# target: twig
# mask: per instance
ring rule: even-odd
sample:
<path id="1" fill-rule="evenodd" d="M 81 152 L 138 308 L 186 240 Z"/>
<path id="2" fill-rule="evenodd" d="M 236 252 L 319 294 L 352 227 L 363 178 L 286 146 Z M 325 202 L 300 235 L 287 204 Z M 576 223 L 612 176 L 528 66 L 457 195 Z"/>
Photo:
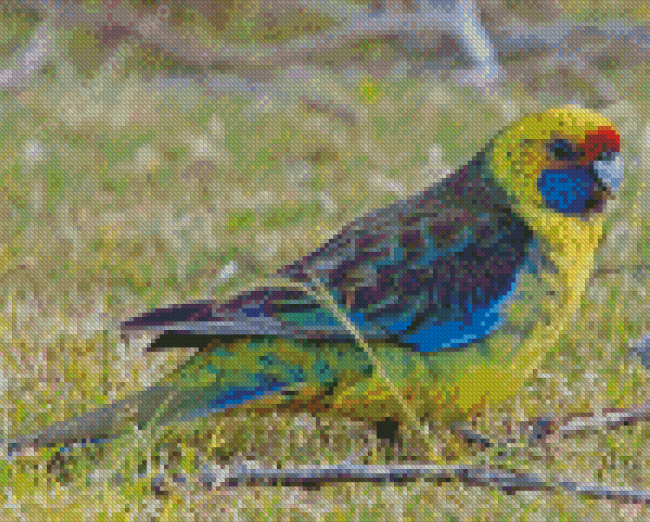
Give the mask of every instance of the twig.
<path id="1" fill-rule="evenodd" d="M 483 63 L 490 57 L 490 46 L 478 22 L 475 6 L 470 0 L 458 0 L 451 11 L 448 2 L 440 9 L 436 9 L 437 2 L 431 1 L 421 3 L 415 14 L 367 12 L 365 8 L 344 2 L 317 2 L 317 12 L 340 22 L 330 31 L 319 32 L 317 36 L 301 38 L 284 44 L 255 44 L 255 52 L 251 52 L 250 45 L 234 45 L 206 46 L 199 38 L 171 29 L 165 24 L 142 23 L 141 16 L 122 6 L 115 6 L 109 10 L 99 7 L 89 12 L 82 3 L 43 2 L 35 0 L 23 0 L 22 6 L 54 18 L 57 26 L 73 28 L 80 24 L 101 27 L 107 25 L 129 28 L 138 33 L 144 42 L 158 46 L 166 52 L 194 65 L 211 66 L 216 64 L 289 66 L 300 63 L 315 53 L 320 54 L 337 50 L 352 40 L 367 38 L 383 38 L 408 39 L 407 47 L 432 50 L 435 46 L 430 32 L 443 33 L 458 39 L 463 49 L 473 61 Z M 305 3 L 302 7 L 314 11 L 314 3 Z M 286 10 L 286 4 L 277 4 L 277 9 Z"/>
<path id="2" fill-rule="evenodd" d="M 528 434 L 530 443 L 546 442 L 551 436 L 556 434 L 562 438 L 583 435 L 587 433 L 599 432 L 605 429 L 613 429 L 623 426 L 629 426 L 641 422 L 646 422 L 650 420 L 650 405 L 645 404 L 627 408 L 606 409 L 599 415 L 591 414 L 579 416 L 572 416 L 568 418 L 542 418 L 522 423 L 521 432 Z"/>
<path id="3" fill-rule="evenodd" d="M 560 51 L 566 49 L 572 37 L 580 37 L 583 42 L 590 37 L 600 37 L 608 49 L 620 50 L 625 47 L 630 47 L 632 56 L 626 54 L 626 58 L 639 62 L 647 61 L 650 48 L 649 26 L 616 22 L 611 22 L 600 25 L 585 23 L 569 23 L 563 22 L 550 26 L 546 25 L 528 26 L 521 24 L 506 26 L 488 26 L 487 29 L 500 58 L 523 54 L 546 52 L 553 50 Z"/>
<path id="4" fill-rule="evenodd" d="M 493 486 L 508 492 L 525 491 L 563 490 L 599 499 L 603 498 L 628 503 L 650 503 L 650 492 L 603 485 L 599 483 L 586 483 L 569 480 L 558 474 L 541 475 L 500 470 L 488 467 L 421 465 L 374 465 L 360 466 L 330 466 L 314 468 L 299 468 L 285 469 L 237 467 L 225 473 L 225 480 L 216 472 L 203 473 L 200 480 L 206 484 L 222 486 L 237 486 L 241 484 L 256 484 L 309 485 L 326 483 L 359 481 L 366 482 L 397 482 L 420 479 L 439 482 L 457 480 L 472 486 L 488 487 Z"/>
<path id="5" fill-rule="evenodd" d="M 588 430 L 599 431 L 606 427 L 610 429 L 650 420 L 650 405 L 640 405 L 631 408 L 604 410 L 602 415 L 585 418 L 578 420 L 573 420 L 563 425 L 559 426 L 558 431 L 559 435 L 565 437 L 582 434 Z"/>
<path id="6" fill-rule="evenodd" d="M 266 67 L 276 69 L 305 64 L 320 55 L 340 50 L 351 42 L 371 38 L 401 41 L 406 50 L 415 50 L 426 53 L 440 46 L 442 34 L 449 36 L 458 43 L 460 50 L 478 70 L 474 71 L 473 76 L 490 82 L 498 79 L 498 65 L 488 38 L 480 24 L 475 6 L 471 0 L 458 0 L 451 11 L 445 7 L 436 10 L 436 2 L 430 1 L 422 3 L 414 14 L 368 12 L 361 7 L 345 3 L 319 2 L 319 13 L 338 21 L 332 30 L 293 40 L 283 44 L 230 44 L 225 42 L 207 45 L 198 38 L 172 29 L 152 15 L 142 17 L 121 6 L 88 12 L 81 3 L 40 2 L 32 0 L 24 0 L 20 6 L 33 9 L 52 20 L 56 27 L 71 28 L 81 25 L 89 25 L 98 28 L 112 27 L 125 29 L 125 34 L 136 35 L 144 43 L 156 46 L 185 63 L 205 67 L 220 65 L 246 69 L 247 79 L 252 67 L 257 70 Z M 34 72 L 21 69 L 20 74 L 30 77 Z M 0 71 L 0 75 L 18 74 L 10 71 Z M 309 4 L 308 9 L 313 10 L 313 5 Z"/>
<path id="7" fill-rule="evenodd" d="M 161 405 L 157 407 L 152 418 L 148 421 L 144 430 L 138 430 L 133 433 L 128 435 L 126 440 L 120 442 L 122 448 L 114 458 L 114 461 L 120 463 L 112 469 L 117 474 L 126 471 L 128 455 L 133 450 L 134 446 L 139 446 L 140 443 L 146 440 L 153 440 L 155 436 L 163 426 L 158 425 L 158 420 L 166 413 L 166 409 L 172 401 L 176 399 L 178 395 L 178 390 L 172 390 Z"/>

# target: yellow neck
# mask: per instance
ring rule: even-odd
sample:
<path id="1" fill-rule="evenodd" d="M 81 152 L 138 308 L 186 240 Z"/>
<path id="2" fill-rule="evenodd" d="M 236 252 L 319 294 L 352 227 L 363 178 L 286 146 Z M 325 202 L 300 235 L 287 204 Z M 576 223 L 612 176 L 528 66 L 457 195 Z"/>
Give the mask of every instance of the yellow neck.
<path id="1" fill-rule="evenodd" d="M 590 215 L 588 222 L 579 217 L 568 218 L 557 214 L 539 210 L 528 210 L 527 222 L 536 232 L 538 238 L 548 243 L 548 256 L 560 272 L 563 282 L 571 288 L 582 287 L 586 284 L 592 264 L 593 254 L 598 247 L 602 235 L 604 219 L 602 214 Z"/>

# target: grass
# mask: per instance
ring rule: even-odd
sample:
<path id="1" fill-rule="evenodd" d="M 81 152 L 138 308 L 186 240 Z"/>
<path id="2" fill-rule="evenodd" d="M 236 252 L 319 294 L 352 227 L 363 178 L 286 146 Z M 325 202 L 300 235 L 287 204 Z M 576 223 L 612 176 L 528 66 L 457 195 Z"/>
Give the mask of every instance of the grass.
<path id="1" fill-rule="evenodd" d="M 317 69 L 280 98 L 272 91 L 234 94 L 218 99 L 197 86 L 152 90 L 135 58 L 123 58 L 123 74 L 115 74 L 86 59 L 78 68 L 63 36 L 49 73 L 20 93 L 0 95 L 0 210 L 4 219 L 0 232 L 0 328 L 2 335 L 3 422 L 12 433 L 27 432 L 81 412 L 86 404 L 104 404 L 154 383 L 192 353 L 142 355 L 145 339 L 124 347 L 116 331 L 120 320 L 153 306 L 195 298 L 219 297 L 264 279 L 278 267 L 312 250 L 354 216 L 425 187 L 447 169 L 463 164 L 515 114 L 543 109 L 544 97 L 514 91 L 488 98 L 473 89 L 431 80 L 350 78 Z M 137 446 L 122 442 L 76 449 L 64 455 L 51 450 L 0 462 L 0 479 L 5 497 L 0 519 L 54 520 L 202 519 L 287 520 L 623 520 L 648 518 L 646 507 L 555 492 L 508 495 L 496 489 L 420 481 L 403 484 L 339 483 L 316 488 L 274 487 L 244 484 L 234 488 L 208 488 L 199 480 L 205 463 L 235 465 L 253 458 L 258 465 L 279 466 L 333 464 L 347 460 L 364 464 L 402 463 L 425 452 L 426 443 L 409 430 L 393 445 L 377 440 L 370 423 L 268 404 L 266 411 L 247 409 L 228 417 L 206 418 L 161 430 Z M 485 410 L 475 421 L 475 429 L 498 439 L 523 420 L 543 416 L 561 416 L 645 401 L 647 370 L 626 352 L 627 341 L 648 331 L 648 275 L 634 267 L 649 264 L 650 251 L 642 248 L 648 231 L 645 128 L 650 114 L 642 92 L 602 111 L 622 130 L 628 163 L 626 186 L 611 215 L 608 236 L 598 257 L 602 273 L 593 281 L 576 324 L 519 397 L 498 411 Z M 483 452 L 458 445 L 445 427 L 432 421 L 427 422 L 436 448 L 445 459 L 529 471 L 557 470 L 580 480 L 647 489 L 647 426 L 637 426 L 553 442 L 549 447 L 490 448 Z M 643 86 L 642 72 L 625 71 L 624 81 Z M 224 283 L 218 273 L 233 261 L 237 273 Z M 353 117 L 325 110 L 328 101 Z M 124 470 L 112 470 L 117 457 L 124 456 Z M 256 38 L 289 38 L 259 31 Z"/>

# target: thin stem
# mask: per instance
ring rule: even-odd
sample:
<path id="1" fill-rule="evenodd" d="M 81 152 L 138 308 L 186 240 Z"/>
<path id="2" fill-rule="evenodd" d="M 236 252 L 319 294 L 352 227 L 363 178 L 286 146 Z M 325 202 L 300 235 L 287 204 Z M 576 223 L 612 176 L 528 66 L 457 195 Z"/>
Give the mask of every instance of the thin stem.
<path id="1" fill-rule="evenodd" d="M 157 426 L 157 422 L 164 413 L 166 408 L 173 399 L 177 397 L 178 391 L 174 389 L 161 405 L 159 406 L 154 415 L 148 423 L 145 430 L 139 430 L 134 434 L 136 438 L 135 444 L 130 444 L 128 440 L 130 437 L 129 435 L 125 441 L 121 442 L 122 448 L 115 460 L 119 461 L 120 464 L 114 470 L 119 471 L 125 470 L 126 466 L 127 453 L 135 446 L 139 446 L 144 440 L 152 440 L 153 436 L 159 427 Z"/>

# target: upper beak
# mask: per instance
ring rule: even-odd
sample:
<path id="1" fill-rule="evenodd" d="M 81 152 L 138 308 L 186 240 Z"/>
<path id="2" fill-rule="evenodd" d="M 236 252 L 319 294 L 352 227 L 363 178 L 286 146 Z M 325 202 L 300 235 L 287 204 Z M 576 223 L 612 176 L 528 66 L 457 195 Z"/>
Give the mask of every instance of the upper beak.
<path id="1" fill-rule="evenodd" d="M 593 165 L 598 178 L 602 181 L 610 192 L 617 192 L 624 178 L 624 167 L 623 156 L 618 153 L 608 153 L 602 160 L 594 162 Z"/>

